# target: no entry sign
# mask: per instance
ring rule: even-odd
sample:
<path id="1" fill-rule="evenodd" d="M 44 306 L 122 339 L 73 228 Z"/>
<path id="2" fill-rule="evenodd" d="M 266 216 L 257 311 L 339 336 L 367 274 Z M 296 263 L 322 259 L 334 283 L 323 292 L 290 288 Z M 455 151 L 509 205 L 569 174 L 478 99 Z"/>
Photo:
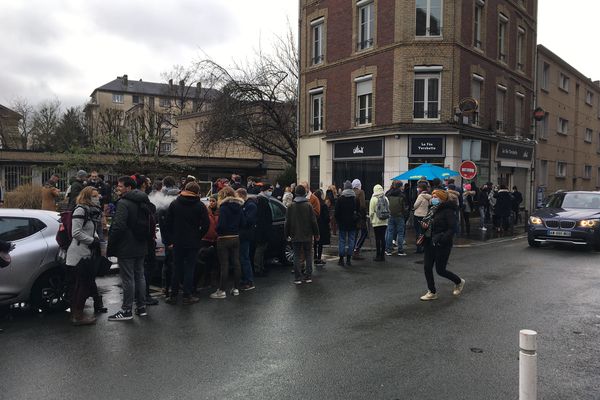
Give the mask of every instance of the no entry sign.
<path id="1" fill-rule="evenodd" d="M 472 179 L 477 175 L 477 167 L 475 163 L 471 161 L 463 161 L 460 166 L 459 171 L 460 174 L 463 179 L 471 180 Z"/>

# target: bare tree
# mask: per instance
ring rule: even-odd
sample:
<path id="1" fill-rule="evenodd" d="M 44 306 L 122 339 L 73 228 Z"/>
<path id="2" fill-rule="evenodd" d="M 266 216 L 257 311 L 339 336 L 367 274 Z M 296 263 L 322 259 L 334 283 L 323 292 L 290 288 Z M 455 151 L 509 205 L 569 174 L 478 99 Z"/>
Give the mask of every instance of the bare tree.
<path id="1" fill-rule="evenodd" d="M 296 116 L 298 103 L 297 88 L 299 74 L 298 53 L 293 33 L 290 29 L 286 37 L 277 38 L 272 53 L 268 54 L 258 50 L 254 60 L 228 69 L 210 60 L 203 60 L 198 63 L 199 68 L 207 71 L 220 82 L 221 91 L 213 103 L 209 115 L 209 121 L 206 132 L 198 133 L 198 142 L 207 147 L 221 146 L 225 143 L 242 143 L 264 154 L 278 156 L 290 164 L 295 165 L 297 154 L 297 145 Z"/>
<path id="2" fill-rule="evenodd" d="M 35 109 L 29 102 L 26 98 L 16 98 L 11 102 L 11 106 L 13 110 L 20 114 L 21 114 L 22 118 L 19 122 L 18 126 L 20 139 L 20 149 L 24 150 L 28 149 L 31 145 L 33 134 L 33 117 Z"/>
<path id="3" fill-rule="evenodd" d="M 56 136 L 56 130 L 58 126 L 61 115 L 61 103 L 57 100 L 48 100 L 39 104 L 33 114 L 32 141 L 34 150 L 51 150 L 54 145 L 54 140 Z"/>

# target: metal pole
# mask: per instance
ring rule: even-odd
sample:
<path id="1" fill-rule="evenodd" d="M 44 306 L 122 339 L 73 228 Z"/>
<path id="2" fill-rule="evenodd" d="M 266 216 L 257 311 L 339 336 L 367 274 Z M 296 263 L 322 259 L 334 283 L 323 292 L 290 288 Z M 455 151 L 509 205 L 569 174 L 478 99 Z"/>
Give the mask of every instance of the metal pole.
<path id="1" fill-rule="evenodd" d="M 519 400 L 537 400 L 537 343 L 536 345 L 537 332 L 525 329 L 520 331 L 519 336 L 519 345 L 520 349 L 519 356 Z"/>

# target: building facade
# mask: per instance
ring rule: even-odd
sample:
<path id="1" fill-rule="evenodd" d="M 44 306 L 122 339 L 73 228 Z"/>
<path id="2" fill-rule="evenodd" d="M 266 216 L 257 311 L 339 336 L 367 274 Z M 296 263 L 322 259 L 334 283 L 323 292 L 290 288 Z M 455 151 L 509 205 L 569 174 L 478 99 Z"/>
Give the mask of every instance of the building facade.
<path id="1" fill-rule="evenodd" d="M 20 114 L 0 104 L 0 149 L 8 149 L 21 148 L 22 144 L 19 132 L 19 121 L 23 118 Z"/>
<path id="2" fill-rule="evenodd" d="M 557 190 L 600 190 L 600 81 L 593 81 L 585 76 L 544 46 L 537 45 L 538 68 L 537 85 L 537 104 L 543 117 L 536 124 L 536 165 L 535 184 L 539 200 Z"/>
<path id="3" fill-rule="evenodd" d="M 388 186 L 391 178 L 425 162 L 457 170 L 462 160 L 473 160 L 478 167 L 477 183 L 493 182 L 522 187 L 531 187 L 531 169 L 533 148 L 532 113 L 534 97 L 534 84 L 537 1 L 462 0 L 300 0 L 300 105 L 298 174 L 300 180 L 309 180 L 314 188 L 334 183 L 339 186 L 346 179 L 360 178 L 368 193 L 377 182 Z"/>

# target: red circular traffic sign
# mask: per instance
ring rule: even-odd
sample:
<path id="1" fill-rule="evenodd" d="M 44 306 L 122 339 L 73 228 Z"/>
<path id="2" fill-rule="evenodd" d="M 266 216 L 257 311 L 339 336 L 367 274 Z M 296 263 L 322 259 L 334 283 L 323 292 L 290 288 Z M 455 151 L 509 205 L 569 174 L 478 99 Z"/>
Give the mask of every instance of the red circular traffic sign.
<path id="1" fill-rule="evenodd" d="M 477 174 L 477 167 L 475 163 L 471 161 L 463 161 L 460 166 L 459 168 L 459 172 L 462 178 L 469 180 L 473 179 Z"/>

